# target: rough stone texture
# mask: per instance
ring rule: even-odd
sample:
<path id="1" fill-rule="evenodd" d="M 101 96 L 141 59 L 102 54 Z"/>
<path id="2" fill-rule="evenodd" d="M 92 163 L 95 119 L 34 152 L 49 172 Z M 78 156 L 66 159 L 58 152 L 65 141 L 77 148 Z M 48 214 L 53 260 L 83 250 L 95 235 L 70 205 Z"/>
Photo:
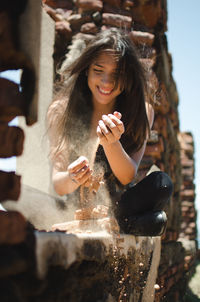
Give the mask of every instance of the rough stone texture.
<path id="1" fill-rule="evenodd" d="M 21 213 L 9 211 L 11 212 L 0 211 L 0 231 L 1 229 L 0 238 L 0 244 L 16 244 L 20 243 L 24 241 L 26 237 L 26 227 L 27 223 L 24 217 L 23 217 Z"/>
<path id="2" fill-rule="evenodd" d="M 21 176 L 15 174 L 15 172 L 8 172 L 0 171 L 0 200 L 1 202 L 9 199 L 13 200 L 17 200 L 19 198 L 20 192 L 20 182 Z"/>
<path id="3" fill-rule="evenodd" d="M 149 289 L 149 283 L 155 280 L 156 274 L 155 270 L 159 262 L 160 246 L 160 238 L 143 238 L 137 239 L 132 236 L 125 236 L 115 237 L 103 234 L 95 235 L 81 235 L 77 236 L 58 233 L 35 232 L 35 240 L 33 234 L 29 234 L 24 242 L 10 247 L 7 245 L 1 246 L 0 253 L 0 262 L 1 266 L 0 279 L 1 301 L 28 301 L 71 301 L 69 302 L 78 301 L 134 301 L 153 302 L 154 296 L 154 292 L 152 292 L 152 284 Z M 12 271 L 5 260 L 3 264 L 1 259 L 7 259 L 11 263 Z M 148 281 L 147 277 L 149 270 L 152 278 Z M 37 259 L 32 251 L 36 251 Z"/>
<path id="4" fill-rule="evenodd" d="M 0 123 L 0 157 L 6 157 L 17 156 L 21 155 L 23 150 L 24 134 L 22 130 L 18 127 L 10 127 L 6 124 L 4 123 Z"/>
<path id="5" fill-rule="evenodd" d="M 130 29 L 131 27 L 131 23 L 132 19 L 130 17 L 116 14 L 103 13 L 102 16 L 102 24 L 117 27 Z"/>
<path id="6" fill-rule="evenodd" d="M 24 115 L 26 114 L 26 110 L 27 106 L 26 105 L 26 101 L 22 94 L 19 91 L 19 85 L 12 82 L 6 79 L 2 78 L 0 78 L 0 88 L 1 92 L 0 99 L 0 121 L 7 122 L 7 123 L 17 116 Z"/>

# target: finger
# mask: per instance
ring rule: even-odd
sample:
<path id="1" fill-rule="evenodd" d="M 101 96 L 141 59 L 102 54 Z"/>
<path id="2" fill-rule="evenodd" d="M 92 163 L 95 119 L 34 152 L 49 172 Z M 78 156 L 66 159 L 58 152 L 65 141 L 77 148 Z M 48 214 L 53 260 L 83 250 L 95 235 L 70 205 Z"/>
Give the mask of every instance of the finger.
<path id="1" fill-rule="evenodd" d="M 103 144 L 108 142 L 107 138 L 106 137 L 102 132 L 100 127 L 98 125 L 97 130 L 97 136 L 98 136 L 100 140 L 100 144 Z"/>
<path id="2" fill-rule="evenodd" d="M 84 184 L 91 176 L 92 174 L 92 170 L 87 171 L 79 180 L 78 180 L 80 184 Z"/>
<path id="3" fill-rule="evenodd" d="M 109 128 L 111 132 L 115 137 L 118 140 L 121 136 L 121 135 L 124 131 L 124 127 L 122 122 L 111 114 L 108 115 L 110 116 L 105 116 L 101 117 L 103 118 L 105 123 L 108 128 L 109 126 Z"/>
<path id="4" fill-rule="evenodd" d="M 112 121 L 119 129 L 120 131 L 124 132 L 124 125 L 122 121 L 114 115 L 112 114 L 108 114 L 108 116 Z"/>
<path id="5" fill-rule="evenodd" d="M 114 115 L 119 119 L 121 119 L 122 115 L 120 112 L 116 111 L 115 110 Z"/>
<path id="6" fill-rule="evenodd" d="M 102 119 L 106 127 L 108 127 L 112 132 L 112 128 L 116 127 L 115 123 L 114 123 L 110 117 L 107 116 L 109 115 L 104 115 L 103 114 Z"/>
<path id="7" fill-rule="evenodd" d="M 85 167 L 84 167 L 77 172 L 75 176 L 75 179 L 79 181 L 88 171 L 92 171 L 91 170 L 89 167 L 89 166 Z"/>
<path id="8" fill-rule="evenodd" d="M 100 126 L 97 126 L 97 130 L 96 131 L 97 135 L 100 139 L 104 136 L 101 130 Z"/>
<path id="9" fill-rule="evenodd" d="M 100 120 L 98 123 L 98 125 L 101 131 L 104 135 L 108 135 L 110 131 L 109 130 L 105 124 L 104 121 Z"/>
<path id="10" fill-rule="evenodd" d="M 68 170 L 70 173 L 74 173 L 81 169 L 85 166 L 88 166 L 88 161 L 86 157 L 82 156 L 80 157 L 75 161 L 69 165 Z"/>

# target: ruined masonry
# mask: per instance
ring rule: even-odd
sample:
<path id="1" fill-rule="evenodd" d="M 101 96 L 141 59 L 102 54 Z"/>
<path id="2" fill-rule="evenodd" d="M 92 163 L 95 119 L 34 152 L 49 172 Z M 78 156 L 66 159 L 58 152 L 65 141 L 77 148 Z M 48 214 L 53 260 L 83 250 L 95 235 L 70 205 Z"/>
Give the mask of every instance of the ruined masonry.
<path id="1" fill-rule="evenodd" d="M 0 77 L 0 158 L 7 158 L 17 156 L 17 172 L 0 171 L 0 201 L 3 206 L 11 199 L 16 206 L 23 194 L 27 208 L 31 208 L 31 201 L 38 202 L 38 215 L 41 215 L 41 200 L 51 205 L 55 203 L 55 199 L 45 193 L 51 193 L 49 180 L 50 170 L 47 153 L 37 142 L 45 128 L 44 115 L 52 97 L 52 88 L 56 65 L 65 56 L 77 35 L 84 39 L 107 27 L 116 27 L 125 28 L 138 48 L 141 61 L 148 72 L 148 85 L 156 114 L 153 128 L 139 172 L 139 177 L 143 177 L 153 164 L 170 175 L 174 184 L 174 192 L 167 209 L 168 221 L 167 229 L 163 237 L 148 238 L 123 235 L 113 236 L 109 235 L 81 234 L 77 236 L 58 232 L 47 232 L 41 229 L 36 231 L 27 211 L 21 213 L 12 206 L 8 211 L 0 210 L 0 283 L 1 301 L 60 301 L 80 301 L 84 302 L 105 301 L 158 302 L 162 301 L 179 302 L 184 295 L 189 278 L 193 271 L 197 253 L 196 239 L 197 235 L 196 222 L 194 174 L 194 141 L 191 133 L 181 133 L 179 129 L 178 104 L 178 96 L 175 83 L 172 77 L 172 57 L 168 52 L 166 35 L 167 27 L 167 0 L 43 0 L 42 6 L 40 1 L 28 0 L 2 0 L 0 6 L 0 72 L 8 70 L 21 70 L 21 80 L 19 85 Z M 19 126 L 8 125 L 16 116 L 21 116 L 24 122 L 19 121 Z M 33 162 L 31 154 L 38 154 L 37 158 L 38 162 Z M 44 194 L 38 192 L 43 187 Z"/>

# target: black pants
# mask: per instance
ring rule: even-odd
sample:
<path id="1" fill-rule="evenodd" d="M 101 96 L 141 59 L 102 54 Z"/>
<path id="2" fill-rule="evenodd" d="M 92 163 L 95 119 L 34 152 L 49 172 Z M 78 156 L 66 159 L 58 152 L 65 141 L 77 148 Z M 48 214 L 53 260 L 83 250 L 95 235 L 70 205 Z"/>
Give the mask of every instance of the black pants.
<path id="1" fill-rule="evenodd" d="M 154 212 L 158 211 L 163 210 L 168 202 L 173 191 L 173 185 L 170 178 L 166 173 L 159 171 L 155 171 L 148 175 L 141 181 L 134 186 L 127 190 L 122 196 L 115 208 L 115 215 L 120 225 L 125 224 L 126 220 L 136 216 L 141 216 L 149 212 Z"/>

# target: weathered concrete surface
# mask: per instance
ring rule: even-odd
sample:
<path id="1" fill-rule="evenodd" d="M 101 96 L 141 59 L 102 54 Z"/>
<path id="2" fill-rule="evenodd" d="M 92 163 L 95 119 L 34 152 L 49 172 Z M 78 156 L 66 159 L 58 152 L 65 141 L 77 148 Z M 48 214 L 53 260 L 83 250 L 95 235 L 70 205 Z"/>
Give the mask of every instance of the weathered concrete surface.
<path id="1" fill-rule="evenodd" d="M 48 107 L 53 97 L 53 61 L 52 57 L 53 53 L 54 35 L 54 23 L 44 11 L 41 5 L 40 1 L 28 0 L 26 9 L 20 19 L 19 29 L 20 31 L 20 47 L 30 59 L 34 67 L 36 79 L 36 84 L 33 102 L 29 109 L 31 119 L 38 122 L 31 127 L 27 127 L 23 118 L 19 118 L 19 126 L 25 131 L 25 141 L 23 155 L 17 159 L 17 173 L 22 175 L 22 183 L 33 187 L 47 193 L 50 190 L 51 184 L 50 176 L 51 172 L 48 157 L 49 149 L 47 139 L 45 135 L 46 131 L 46 122 L 45 118 Z"/>
<path id="2" fill-rule="evenodd" d="M 129 301 L 154 302 L 154 289 L 160 257 L 160 238 L 156 237 L 152 238 L 148 237 L 136 237 L 129 235 L 112 235 L 105 232 L 73 235 L 75 234 L 36 232 L 36 254 L 37 272 L 40 279 L 50 278 L 52 268 L 61 267 L 65 270 L 65 277 L 60 281 L 65 283 L 73 281 L 71 292 L 68 288 L 68 301 Z"/>

